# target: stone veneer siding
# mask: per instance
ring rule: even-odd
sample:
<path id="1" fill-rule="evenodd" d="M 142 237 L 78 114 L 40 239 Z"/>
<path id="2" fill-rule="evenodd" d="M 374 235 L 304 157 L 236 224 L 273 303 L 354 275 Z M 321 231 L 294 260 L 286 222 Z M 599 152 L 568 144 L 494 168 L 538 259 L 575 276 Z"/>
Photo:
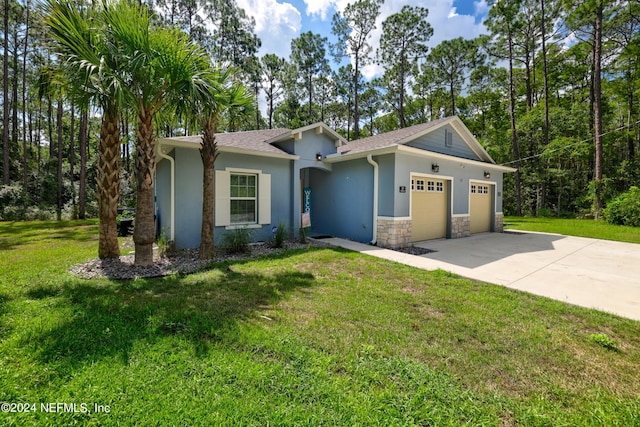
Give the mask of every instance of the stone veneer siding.
<path id="1" fill-rule="evenodd" d="M 502 213 L 495 213 L 494 230 L 496 232 L 500 232 L 501 234 L 504 230 L 504 214 Z"/>
<path id="2" fill-rule="evenodd" d="M 471 235 L 470 230 L 470 216 L 457 216 L 451 218 L 451 238 L 454 239 L 458 238 L 467 237 Z"/>
<path id="3" fill-rule="evenodd" d="M 393 220 L 378 218 L 377 229 L 377 245 L 382 247 L 397 248 L 409 246 L 411 239 L 411 220 Z"/>

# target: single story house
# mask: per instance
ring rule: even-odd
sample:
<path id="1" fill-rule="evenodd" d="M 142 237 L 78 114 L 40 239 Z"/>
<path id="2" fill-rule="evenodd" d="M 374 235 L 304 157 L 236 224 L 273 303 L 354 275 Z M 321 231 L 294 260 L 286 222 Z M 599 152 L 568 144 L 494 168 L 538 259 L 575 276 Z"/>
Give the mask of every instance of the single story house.
<path id="1" fill-rule="evenodd" d="M 217 134 L 219 154 L 215 164 L 215 240 L 219 244 L 225 232 L 242 226 L 251 229 L 254 241 L 270 241 L 274 227 L 284 224 L 291 234 L 297 236 L 302 226 L 310 226 L 307 235 L 328 235 L 395 248 L 430 239 L 463 237 L 482 232 L 501 232 L 503 228 L 502 199 L 504 173 L 515 169 L 496 164 L 458 117 L 454 116 L 350 142 L 321 122 L 298 129 L 275 129 Z M 201 136 L 163 138 L 157 141 L 156 208 L 159 230 L 173 240 L 177 248 L 199 247 L 202 209 L 202 165 L 199 153 Z"/>

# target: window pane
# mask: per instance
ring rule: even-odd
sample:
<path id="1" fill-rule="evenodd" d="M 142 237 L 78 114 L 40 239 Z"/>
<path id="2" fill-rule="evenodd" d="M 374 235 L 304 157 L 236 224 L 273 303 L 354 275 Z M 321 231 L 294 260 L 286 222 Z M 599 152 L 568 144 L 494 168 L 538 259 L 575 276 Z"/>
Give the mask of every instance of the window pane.
<path id="1" fill-rule="evenodd" d="M 256 204 L 255 200 L 231 200 L 231 223 L 256 223 Z"/>

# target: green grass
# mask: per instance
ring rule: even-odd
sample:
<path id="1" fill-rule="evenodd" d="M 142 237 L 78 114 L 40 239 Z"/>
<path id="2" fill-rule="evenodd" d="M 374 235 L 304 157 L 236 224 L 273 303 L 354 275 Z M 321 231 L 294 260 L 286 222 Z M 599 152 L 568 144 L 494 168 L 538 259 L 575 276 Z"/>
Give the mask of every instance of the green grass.
<path id="1" fill-rule="evenodd" d="M 640 421 L 640 323 L 495 286 L 471 281 L 441 271 L 428 272 L 342 250 L 318 249 L 295 251 L 251 261 L 215 264 L 209 270 L 191 275 L 132 281 L 80 280 L 65 272 L 70 265 L 95 257 L 97 228 L 94 222 L 49 223 L 0 223 L 0 402 L 37 403 L 36 413 L 0 413 L 1 426 L 50 425 L 358 425 L 511 426 L 638 425 Z M 49 402 L 85 404 L 92 410 L 94 403 L 109 407 L 109 413 L 43 413 L 39 404 Z M 615 352 L 594 341 L 594 334 L 602 334 L 616 344 Z"/>
<path id="2" fill-rule="evenodd" d="M 540 217 L 516 217 L 510 216 L 504 218 L 505 228 L 519 230 L 554 233 L 574 236 L 585 237 L 634 243 L 640 243 L 640 227 L 635 227 L 615 225 L 609 224 L 605 221 L 601 220 L 575 219 L 567 219 Z"/>

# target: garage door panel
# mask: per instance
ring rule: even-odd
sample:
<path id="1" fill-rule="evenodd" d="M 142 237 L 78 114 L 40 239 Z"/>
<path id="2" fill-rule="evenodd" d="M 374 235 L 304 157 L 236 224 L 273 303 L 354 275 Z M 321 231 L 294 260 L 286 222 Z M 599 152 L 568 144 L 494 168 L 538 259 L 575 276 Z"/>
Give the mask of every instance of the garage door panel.
<path id="1" fill-rule="evenodd" d="M 411 211 L 412 219 L 412 240 L 417 241 L 434 239 L 446 237 L 447 215 L 448 211 L 447 206 L 447 181 L 421 177 L 412 177 L 412 207 Z"/>
<path id="2" fill-rule="evenodd" d="M 492 186 L 484 184 L 471 184 L 470 189 L 470 230 L 471 234 L 491 231 L 492 206 L 491 202 L 492 198 Z"/>

